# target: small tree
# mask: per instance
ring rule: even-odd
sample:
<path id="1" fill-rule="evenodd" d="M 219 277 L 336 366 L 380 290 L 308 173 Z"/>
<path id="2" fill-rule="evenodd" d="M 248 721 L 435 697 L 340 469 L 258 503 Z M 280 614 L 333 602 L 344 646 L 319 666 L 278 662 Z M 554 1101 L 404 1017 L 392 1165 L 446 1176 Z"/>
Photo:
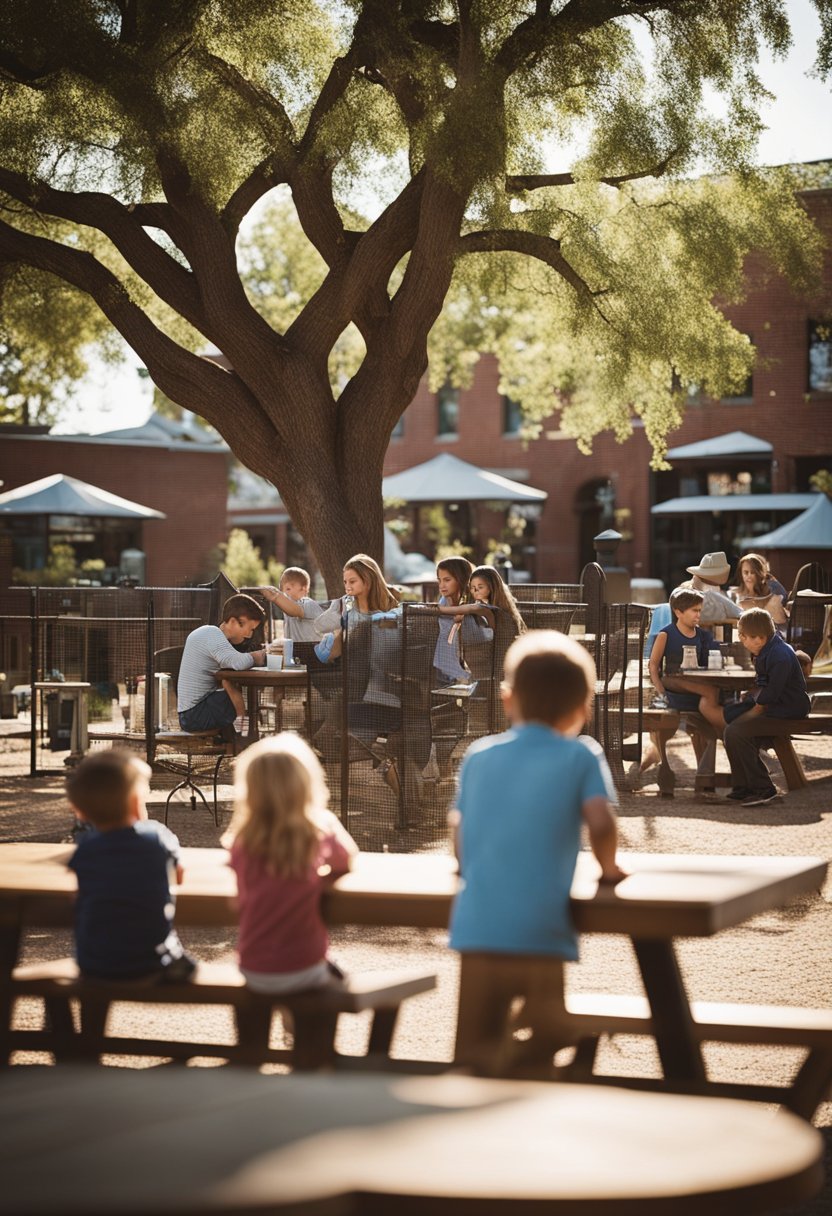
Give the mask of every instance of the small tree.
<path id="1" fill-rule="evenodd" d="M 255 546 L 247 532 L 242 529 L 233 529 L 226 544 L 219 546 L 223 555 L 220 568 L 236 587 L 252 587 L 278 583 L 285 566 L 270 558 L 264 565 L 260 549 Z"/>

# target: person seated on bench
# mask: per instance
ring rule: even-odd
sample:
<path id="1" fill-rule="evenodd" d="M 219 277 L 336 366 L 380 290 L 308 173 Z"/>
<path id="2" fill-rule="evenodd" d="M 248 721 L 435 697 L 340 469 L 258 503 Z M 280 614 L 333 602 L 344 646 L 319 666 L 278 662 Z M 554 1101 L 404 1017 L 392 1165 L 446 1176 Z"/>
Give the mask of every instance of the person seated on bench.
<path id="1" fill-rule="evenodd" d="M 593 660 L 579 643 L 555 631 L 534 630 L 514 642 L 506 654 L 503 701 L 513 728 L 471 744 L 462 763 L 456 809 L 451 819 L 463 883 L 452 910 L 450 945 L 461 953 L 459 1007 L 455 1057 L 458 1064 L 489 1075 L 548 1075 L 557 1049 L 575 1041 L 564 1003 L 564 960 L 577 960 L 577 941 L 570 914 L 570 891 L 584 822 L 605 883 L 624 877 L 616 862 L 617 829 L 599 756 L 577 737 L 590 711 L 596 676 Z M 532 1037 L 523 1043 L 513 1040 L 512 1030 L 531 1027 Z M 524 1003 L 517 1023 L 512 1021 L 512 1005 L 520 997 Z"/>
<path id="2" fill-rule="evenodd" d="M 245 706 L 240 688 L 225 679 L 217 688 L 216 673 L 221 669 L 247 670 L 254 666 L 266 664 L 266 650 L 244 653 L 234 648 L 248 640 L 265 617 L 264 611 L 252 597 L 238 593 L 224 602 L 220 626 L 206 625 L 200 626 L 188 635 L 183 651 L 177 683 L 178 716 L 182 731 L 198 732 L 216 729 L 231 735 L 235 719 L 244 716 Z"/>
<path id="3" fill-rule="evenodd" d="M 119 980 L 147 977 L 172 982 L 190 978 L 197 964 L 185 952 L 173 925 L 174 898 L 171 891 L 172 881 L 182 882 L 178 838 L 161 823 L 148 819 L 146 806 L 151 770 L 145 762 L 130 752 L 115 749 L 88 754 L 66 777 L 67 797 L 76 816 L 90 824 L 94 830 L 83 833 L 68 865 L 77 875 L 78 891 L 75 907 L 75 937 L 78 966 L 83 976 Z"/>
<path id="4" fill-rule="evenodd" d="M 658 694 L 666 697 L 669 708 L 698 712 L 712 725 L 720 736 L 724 728 L 724 719 L 719 702 L 719 691 L 715 686 L 704 689 L 685 679 L 682 664 L 684 648 L 690 646 L 696 649 L 697 667 L 707 667 L 709 650 L 719 651 L 719 646 L 712 636 L 699 626 L 704 600 L 703 592 L 697 590 L 676 588 L 670 596 L 670 606 L 675 620 L 657 633 L 650 655 L 649 672 L 651 681 Z"/>
<path id="5" fill-rule="evenodd" d="M 678 589 L 695 590 L 702 592 L 704 599 L 702 610 L 701 623 L 706 626 L 715 622 L 733 621 L 739 618 L 742 609 L 720 588 L 729 580 L 730 568 L 725 552 L 706 553 L 698 565 L 686 568 L 692 578 L 680 584 Z"/>
<path id="6" fill-rule="evenodd" d="M 234 818 L 222 843 L 230 850 L 230 863 L 237 876 L 239 908 L 239 966 L 249 988 L 260 993 L 287 993 L 316 988 L 341 980 L 344 974 L 327 958 L 328 938 L 320 909 L 321 895 L 326 886 L 350 870 L 359 847 L 327 807 L 328 792 L 322 767 L 311 748 L 296 734 L 285 732 L 252 745 L 236 762 Z"/>
<path id="7" fill-rule="evenodd" d="M 728 798 L 747 806 L 763 805 L 782 795 L 772 782 L 768 771 L 760 756 L 760 748 L 767 745 L 767 723 L 774 719 L 799 719 L 807 717 L 811 708 L 802 666 L 795 652 L 777 632 L 771 614 L 763 608 L 753 608 L 743 612 L 738 624 L 738 636 L 743 645 L 754 657 L 756 677 L 754 686 L 739 703 L 725 706 L 726 725 L 723 738 L 731 769 L 732 785 Z"/>

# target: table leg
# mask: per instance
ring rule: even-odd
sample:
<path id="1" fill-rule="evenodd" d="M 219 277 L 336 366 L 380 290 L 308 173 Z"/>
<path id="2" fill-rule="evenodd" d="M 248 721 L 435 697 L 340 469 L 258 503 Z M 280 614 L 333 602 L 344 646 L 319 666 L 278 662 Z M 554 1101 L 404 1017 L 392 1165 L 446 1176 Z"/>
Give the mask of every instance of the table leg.
<path id="1" fill-rule="evenodd" d="M 0 1070 L 8 1065 L 11 1046 L 10 1034 L 13 1003 L 11 984 L 11 977 L 19 956 L 21 933 L 21 928 L 18 903 L 13 900 L 2 900 L 0 904 Z"/>
<path id="2" fill-rule="evenodd" d="M 669 1080 L 677 1080 L 705 1082 L 706 1075 L 700 1047 L 693 1029 L 693 1020 L 687 995 L 679 968 L 672 940 L 661 940 L 633 938 L 633 944 L 651 1010 L 657 1046 L 665 1077 Z"/>
<path id="3" fill-rule="evenodd" d="M 246 737 L 248 745 L 259 741 L 259 724 L 258 720 L 259 712 L 259 688 L 252 684 L 249 684 L 246 689 L 248 714 L 249 721 L 248 726 L 248 732 Z"/>

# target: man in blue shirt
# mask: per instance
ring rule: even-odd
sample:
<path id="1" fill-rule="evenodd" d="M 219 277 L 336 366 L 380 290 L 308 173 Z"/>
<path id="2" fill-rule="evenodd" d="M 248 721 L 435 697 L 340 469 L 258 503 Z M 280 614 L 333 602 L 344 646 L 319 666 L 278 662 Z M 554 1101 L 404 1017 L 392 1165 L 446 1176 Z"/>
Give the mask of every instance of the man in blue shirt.
<path id="1" fill-rule="evenodd" d="M 760 756 L 760 748 L 771 734 L 771 720 L 804 718 L 809 714 L 811 706 L 801 665 L 794 651 L 776 631 L 773 619 L 767 609 L 753 608 L 743 612 L 738 624 L 738 638 L 755 659 L 756 680 L 754 686 L 740 705 L 748 707 L 725 726 L 724 743 L 731 768 L 733 789 L 727 797 L 746 806 L 763 805 L 781 796 Z"/>
<path id="2" fill-rule="evenodd" d="M 452 912 L 450 945 L 462 953 L 456 1059 L 459 1064 L 490 1075 L 544 1075 L 551 1070 L 555 1051 L 574 1041 L 564 1004 L 563 962 L 578 957 L 576 934 L 571 920 L 570 891 L 584 822 L 588 827 L 591 846 L 600 864 L 602 881 L 613 882 L 624 876 L 616 863 L 617 830 L 602 758 L 577 736 L 586 719 L 595 685 L 595 668 L 589 654 L 576 642 L 555 631 L 531 631 L 514 642 L 506 655 L 503 700 L 513 727 L 506 733 L 480 740 L 469 748 L 461 768 L 459 792 L 452 820 L 463 882 Z M 523 1043 L 513 1039 L 512 1007 L 518 998 L 524 1002 L 519 1024 L 532 1032 Z"/>

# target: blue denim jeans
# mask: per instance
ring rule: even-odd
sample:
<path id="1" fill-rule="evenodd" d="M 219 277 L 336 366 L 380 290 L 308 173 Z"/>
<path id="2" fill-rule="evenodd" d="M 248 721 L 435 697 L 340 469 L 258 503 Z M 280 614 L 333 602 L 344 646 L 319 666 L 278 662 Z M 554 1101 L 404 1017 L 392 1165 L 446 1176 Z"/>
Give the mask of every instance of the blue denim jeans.
<path id="1" fill-rule="evenodd" d="M 181 728 L 186 731 L 204 731 L 232 724 L 236 717 L 236 710 L 225 689 L 217 689 L 204 697 L 192 707 L 179 713 L 179 720 Z"/>

